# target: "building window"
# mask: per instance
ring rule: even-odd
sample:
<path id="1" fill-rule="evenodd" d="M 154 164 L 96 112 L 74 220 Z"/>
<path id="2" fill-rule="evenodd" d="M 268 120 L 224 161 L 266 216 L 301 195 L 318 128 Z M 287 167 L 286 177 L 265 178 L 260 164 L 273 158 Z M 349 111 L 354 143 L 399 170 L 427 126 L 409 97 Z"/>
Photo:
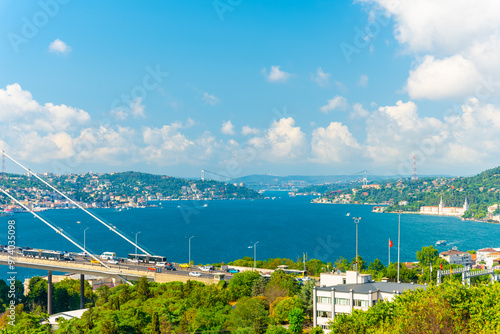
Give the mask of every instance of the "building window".
<path id="1" fill-rule="evenodd" d="M 324 318 L 331 318 L 332 313 L 329 311 L 317 311 L 317 317 Z"/>
<path id="2" fill-rule="evenodd" d="M 329 330 L 328 325 L 321 325 L 321 328 L 325 330 L 328 330 L 328 328 Z"/>
<path id="3" fill-rule="evenodd" d="M 338 305 L 350 305 L 350 299 L 342 298 L 335 298 L 335 304 Z"/>
<path id="4" fill-rule="evenodd" d="M 329 297 L 317 296 L 317 300 L 316 298 L 317 303 L 327 304 L 331 304 L 331 298 Z"/>
<path id="5" fill-rule="evenodd" d="M 341 279 L 343 280 L 343 284 L 346 284 L 346 278 Z"/>
<path id="6" fill-rule="evenodd" d="M 369 304 L 367 300 L 364 300 L 354 299 L 354 306 L 365 307 L 369 307 Z"/>

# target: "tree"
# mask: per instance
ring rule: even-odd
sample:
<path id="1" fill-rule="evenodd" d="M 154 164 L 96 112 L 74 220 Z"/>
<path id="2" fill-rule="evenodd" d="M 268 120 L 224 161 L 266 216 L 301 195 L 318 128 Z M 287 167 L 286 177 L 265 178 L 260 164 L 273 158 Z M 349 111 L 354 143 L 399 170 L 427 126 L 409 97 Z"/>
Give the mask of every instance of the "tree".
<path id="1" fill-rule="evenodd" d="M 268 312 L 262 299 L 258 297 L 248 298 L 250 297 L 244 297 L 235 305 L 235 309 L 232 310 L 229 317 L 229 322 L 232 329 L 252 327 L 255 333 L 264 333 L 265 327 L 268 323 Z"/>
<path id="2" fill-rule="evenodd" d="M 246 271 L 234 274 L 234 277 L 230 280 L 228 288 L 231 294 L 231 298 L 234 300 L 237 300 L 242 297 L 248 297 L 252 295 L 253 288 L 254 284 L 257 280 L 261 278 L 260 274 L 256 271 Z"/>
<path id="3" fill-rule="evenodd" d="M 302 301 L 305 313 L 311 318 L 312 318 L 314 300 L 313 299 L 313 288 L 316 286 L 315 281 L 311 280 L 308 280 L 302 287 L 298 296 Z"/>
<path id="4" fill-rule="evenodd" d="M 302 332 L 304 319 L 304 315 L 303 310 L 299 308 L 295 308 L 289 312 L 288 321 L 289 319 L 289 332 L 294 333 L 298 334 Z"/>
<path id="5" fill-rule="evenodd" d="M 439 254 L 438 250 L 431 245 L 427 247 L 423 246 L 421 251 L 417 251 L 416 257 L 419 262 L 421 266 L 427 266 L 431 263 L 433 263 L 435 259 L 439 256 Z"/>
<path id="6" fill-rule="evenodd" d="M 369 272 L 376 273 L 383 271 L 386 268 L 378 258 L 369 264 L 368 269 Z"/>
<path id="7" fill-rule="evenodd" d="M 301 299 L 295 296 L 296 297 L 285 297 L 282 299 L 278 298 L 271 306 L 271 317 L 278 323 L 284 323 L 288 319 L 289 313 L 292 310 L 298 308 L 302 310 L 303 305 Z"/>

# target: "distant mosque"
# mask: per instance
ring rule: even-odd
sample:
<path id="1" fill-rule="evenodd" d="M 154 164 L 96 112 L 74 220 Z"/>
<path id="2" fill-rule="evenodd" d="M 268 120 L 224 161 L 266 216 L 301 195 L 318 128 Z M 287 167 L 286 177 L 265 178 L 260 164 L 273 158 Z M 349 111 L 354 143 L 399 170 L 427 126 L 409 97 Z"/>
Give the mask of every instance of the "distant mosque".
<path id="1" fill-rule="evenodd" d="M 422 206 L 420 209 L 420 213 L 423 214 L 437 215 L 456 216 L 461 216 L 469 209 L 469 205 L 466 197 L 463 207 L 444 207 L 442 196 L 440 202 L 438 206 Z"/>

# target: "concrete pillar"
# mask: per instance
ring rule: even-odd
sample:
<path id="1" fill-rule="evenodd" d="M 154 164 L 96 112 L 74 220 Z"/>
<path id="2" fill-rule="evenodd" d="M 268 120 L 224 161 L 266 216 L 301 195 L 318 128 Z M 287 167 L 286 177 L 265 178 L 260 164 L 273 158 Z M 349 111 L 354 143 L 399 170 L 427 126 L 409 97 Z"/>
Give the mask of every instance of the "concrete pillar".
<path id="1" fill-rule="evenodd" d="M 48 281 L 47 300 L 47 312 L 50 316 L 52 313 L 52 272 L 50 269 L 48 272 Z"/>
<path id="2" fill-rule="evenodd" d="M 82 310 L 85 306 L 84 301 L 84 282 L 85 282 L 84 278 L 84 274 L 81 274 L 80 277 L 80 307 Z"/>
<path id="3" fill-rule="evenodd" d="M 317 325 L 317 291 L 315 286 L 313 289 L 313 324 L 315 328 Z"/>
<path id="4" fill-rule="evenodd" d="M 335 319 L 335 304 L 336 306 L 335 301 L 335 288 L 332 288 L 332 321 L 334 317 Z"/>

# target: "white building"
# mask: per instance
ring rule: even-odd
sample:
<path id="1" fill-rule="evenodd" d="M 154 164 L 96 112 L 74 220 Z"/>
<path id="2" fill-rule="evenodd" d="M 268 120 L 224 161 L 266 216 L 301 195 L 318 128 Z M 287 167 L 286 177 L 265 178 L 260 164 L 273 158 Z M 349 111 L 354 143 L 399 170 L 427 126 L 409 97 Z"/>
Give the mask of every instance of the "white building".
<path id="1" fill-rule="evenodd" d="M 453 264 L 462 265 L 468 267 L 472 267 L 472 259 L 471 255 L 467 252 L 458 251 L 455 246 L 452 248 L 454 249 L 439 253 L 439 257 L 444 259 L 448 261 L 448 263 Z"/>
<path id="2" fill-rule="evenodd" d="M 464 213 L 469 209 L 469 205 L 467 200 L 466 198 L 463 207 L 445 207 L 442 198 L 442 196 L 440 202 L 438 206 L 422 206 L 420 209 L 420 213 L 423 214 L 437 215 L 456 216 L 463 216 Z"/>
<path id="3" fill-rule="evenodd" d="M 377 282 L 371 281 L 371 275 L 367 274 L 358 274 L 352 270 L 344 273 L 321 274 L 320 281 L 320 287 L 315 287 L 313 291 L 314 305 L 313 313 L 314 319 L 314 326 L 321 326 L 326 333 L 328 333 L 328 323 L 338 314 L 350 313 L 356 309 L 366 310 L 371 306 L 382 300 L 388 301 L 392 300 L 395 296 L 407 290 L 414 290 L 418 288 L 426 288 L 422 285 L 403 283 Z"/>

